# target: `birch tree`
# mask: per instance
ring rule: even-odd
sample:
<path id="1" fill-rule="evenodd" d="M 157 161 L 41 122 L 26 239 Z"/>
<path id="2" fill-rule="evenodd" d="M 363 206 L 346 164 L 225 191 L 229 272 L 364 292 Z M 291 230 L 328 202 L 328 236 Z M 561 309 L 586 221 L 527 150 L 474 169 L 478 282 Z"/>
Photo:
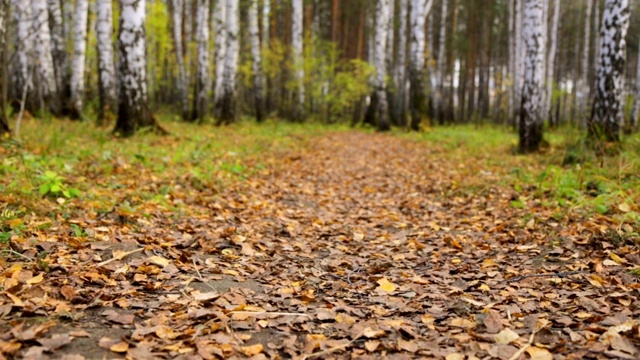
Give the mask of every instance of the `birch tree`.
<path id="1" fill-rule="evenodd" d="M 122 136 L 130 136 L 143 127 L 149 127 L 160 132 L 164 132 L 157 124 L 147 104 L 145 40 L 145 0 L 119 0 L 120 8 L 118 41 L 119 61 L 119 76 L 120 76 L 118 97 L 119 99 L 117 120 L 114 132 Z"/>
<path id="2" fill-rule="evenodd" d="M 632 132 L 636 130 L 638 126 L 638 118 L 640 115 L 640 52 L 636 59 L 636 73 L 634 97 L 633 102 L 630 120 L 626 128 L 627 132 Z M 638 45 L 639 45 L 638 49 L 640 49 L 640 40 Z"/>
<path id="3" fill-rule="evenodd" d="M 373 64 L 376 69 L 373 82 L 374 92 L 370 106 L 374 108 L 377 127 L 379 131 L 386 131 L 390 129 L 385 76 L 386 76 L 386 58 L 387 46 L 389 19 L 391 7 L 391 0 L 376 0 L 376 5 L 375 26 Z"/>
<path id="4" fill-rule="evenodd" d="M 96 35 L 97 39 L 99 99 L 100 103 L 98 116 L 100 125 L 109 111 L 115 111 L 117 106 L 116 89 L 116 79 L 112 38 L 113 31 L 112 18 L 112 0 L 97 0 L 97 7 Z"/>
<path id="5" fill-rule="evenodd" d="M 265 99 L 264 98 L 264 75 L 262 69 L 261 49 L 258 22 L 258 5 L 257 0 L 252 0 L 249 6 L 247 14 L 248 18 L 249 35 L 252 59 L 252 67 L 254 79 L 254 87 L 253 92 L 255 104 L 256 119 L 259 123 L 264 120 Z"/>
<path id="6" fill-rule="evenodd" d="M 226 34 L 226 41 L 224 57 L 224 68 L 221 75 L 221 87 L 219 93 L 215 95 L 216 99 L 215 104 L 215 114 L 218 124 L 228 124 L 234 122 L 237 117 L 236 80 L 239 52 L 239 41 L 238 37 L 239 25 L 239 15 L 238 0 L 226 0 L 225 16 Z"/>
<path id="7" fill-rule="evenodd" d="M 172 23 L 173 27 L 172 31 L 175 51 L 177 68 L 178 72 L 176 84 L 177 86 L 177 91 L 181 107 L 182 120 L 187 120 L 189 108 L 188 101 L 188 83 L 184 60 L 184 50 L 182 38 L 183 15 L 184 11 L 184 0 L 171 0 L 172 16 Z M 222 0 L 218 0 L 219 3 Z"/>
<path id="8" fill-rule="evenodd" d="M 394 74 L 396 90 L 394 105 L 395 118 L 400 125 L 406 125 L 406 64 L 407 34 L 407 20 L 409 5 L 409 0 L 400 0 L 399 7 L 399 15 L 398 48 Z"/>
<path id="9" fill-rule="evenodd" d="M 424 91 L 424 75 L 425 29 L 425 19 L 431 8 L 433 0 L 411 0 L 410 21 L 410 44 L 409 67 L 409 82 L 410 92 L 409 97 L 410 127 L 414 130 L 418 130 L 426 109 Z"/>
<path id="10" fill-rule="evenodd" d="M 74 54 L 72 62 L 71 89 L 71 101 L 70 108 L 72 117 L 79 118 L 82 112 L 84 89 L 84 76 L 86 52 L 87 29 L 88 13 L 88 0 L 77 0 L 76 5 L 74 37 Z"/>
<path id="11" fill-rule="evenodd" d="M 591 33 L 590 35 L 591 25 L 590 19 L 591 17 L 593 1 L 589 0 L 586 0 L 586 4 L 584 28 L 584 34 L 581 58 L 581 71 L 577 83 L 578 109 L 582 114 L 586 113 L 589 92 L 588 79 L 590 57 L 589 56 Z"/>
<path id="12" fill-rule="evenodd" d="M 214 88 L 214 103 L 218 104 L 222 97 L 223 77 L 225 66 L 225 58 L 228 39 L 227 38 L 227 19 L 226 15 L 227 3 L 228 0 L 216 0 L 214 11 L 215 46 L 214 50 L 215 62 L 215 74 L 216 76 Z"/>
<path id="13" fill-rule="evenodd" d="M 620 128 L 623 122 L 623 90 L 624 80 L 623 75 L 626 58 L 626 34 L 628 29 L 630 13 L 629 6 L 629 0 L 605 0 L 605 6 L 602 16 L 599 41 L 600 47 L 596 73 L 595 96 L 588 128 L 589 138 L 610 141 L 620 141 Z"/>
<path id="14" fill-rule="evenodd" d="M 268 46 L 270 42 L 270 27 L 271 5 L 271 0 L 263 0 L 263 6 L 262 17 L 263 15 L 262 24 L 262 36 L 263 34 L 262 41 L 263 45 Z"/>
<path id="15" fill-rule="evenodd" d="M 518 124 L 522 113 L 522 98 L 523 76 L 525 61 L 525 49 L 523 37 L 523 0 L 515 0 L 514 13 L 514 26 L 515 46 L 513 55 L 515 60 L 514 63 L 515 67 L 513 77 L 513 84 L 514 88 L 513 92 L 515 96 L 514 109 L 514 124 Z"/>
<path id="16" fill-rule="evenodd" d="M 447 18 L 448 0 L 442 0 L 441 7 L 441 17 L 439 39 L 439 45 L 436 69 L 437 89 L 434 89 L 435 99 L 434 104 L 435 102 L 436 114 L 442 123 L 444 120 L 444 90 L 445 86 L 444 82 L 446 63 L 446 54 Z"/>
<path id="17" fill-rule="evenodd" d="M 39 103 L 38 107 L 42 109 L 47 109 L 55 114 L 59 112 L 60 106 L 55 78 L 51 48 L 51 39 L 48 24 L 48 12 L 46 0 L 32 0 L 31 2 L 33 21 L 33 35 L 34 75 L 34 88 L 36 99 Z"/>
<path id="18" fill-rule="evenodd" d="M 7 78 L 7 57 L 8 49 L 7 33 L 8 17 L 10 6 L 10 0 L 0 0 L 0 136 L 5 136 L 10 133 L 10 131 L 6 114 L 6 100 Z"/>
<path id="19" fill-rule="evenodd" d="M 12 98 L 21 103 L 27 100 L 32 88 L 32 79 L 30 75 L 31 67 L 30 67 L 32 52 L 32 15 L 30 3 L 22 0 L 13 0 L 13 14 L 16 27 L 15 31 L 14 54 L 15 60 L 11 62 L 12 86 Z"/>
<path id="20" fill-rule="evenodd" d="M 191 118 L 192 121 L 202 121 L 207 111 L 207 101 L 210 89 L 209 66 L 209 12 L 208 0 L 197 0 L 196 31 L 196 36 L 198 52 L 197 63 L 196 80 L 194 92 L 194 101 L 193 112 Z"/>
<path id="21" fill-rule="evenodd" d="M 305 100 L 304 77 L 303 40 L 303 4 L 302 0 L 292 0 L 292 54 L 294 70 L 294 77 L 296 84 L 295 98 L 293 108 L 293 119 L 300 121 L 304 118 L 304 104 Z"/>
<path id="22" fill-rule="evenodd" d="M 546 42 L 544 29 L 546 22 L 544 15 L 544 0 L 524 0 L 522 27 L 523 42 L 525 50 L 522 98 L 522 106 L 519 127 L 519 150 L 524 153 L 535 151 L 539 148 L 543 134 L 543 117 L 542 113 L 544 102 L 545 51 Z"/>
<path id="23" fill-rule="evenodd" d="M 553 75 L 555 64 L 557 45 L 557 41 L 559 29 L 560 7 L 560 0 L 554 0 L 551 27 L 549 32 L 549 49 L 547 57 L 546 72 L 545 78 L 546 80 L 546 87 L 543 110 L 543 117 L 549 116 L 551 108 L 553 85 Z"/>
<path id="24" fill-rule="evenodd" d="M 67 43 L 65 33 L 61 4 L 61 0 L 48 0 L 49 20 L 50 36 L 51 34 L 52 57 L 57 89 L 60 95 L 62 104 L 65 106 L 68 101 L 70 89 L 70 76 L 67 49 L 66 50 Z"/>

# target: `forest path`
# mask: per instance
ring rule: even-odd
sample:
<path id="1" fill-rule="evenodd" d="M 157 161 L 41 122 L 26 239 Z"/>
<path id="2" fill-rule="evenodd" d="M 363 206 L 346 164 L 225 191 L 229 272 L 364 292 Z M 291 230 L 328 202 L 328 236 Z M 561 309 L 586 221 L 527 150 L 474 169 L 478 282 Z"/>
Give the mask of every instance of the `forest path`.
<path id="1" fill-rule="evenodd" d="M 251 174 L 230 183 L 218 194 L 203 194 L 185 199 L 191 214 L 156 213 L 150 218 L 135 217 L 122 224 L 113 221 L 115 242 L 99 242 L 87 247 L 65 245 L 69 254 L 85 261 L 79 266 L 53 270 L 46 281 L 60 289 L 57 307 L 41 314 L 65 313 L 71 320 L 52 323 L 54 336 L 42 347 L 24 341 L 26 354 L 82 355 L 88 358 L 116 357 L 125 353 L 136 359 L 161 357 L 182 358 L 249 357 L 256 359 L 282 357 L 307 358 L 315 352 L 318 358 L 443 358 L 452 359 L 493 357 L 508 360 L 528 345 L 532 333 L 538 333 L 527 354 L 549 360 L 552 353 L 582 357 L 592 354 L 633 359 L 638 344 L 637 325 L 639 310 L 627 289 L 629 282 L 611 265 L 592 275 L 589 255 L 598 250 L 581 235 L 595 225 L 562 223 L 539 216 L 532 223 L 510 205 L 512 193 L 499 185 L 496 175 L 474 163 L 454 162 L 447 150 L 393 135 L 348 131 L 296 140 L 299 145 L 284 153 L 266 152 L 254 162 Z M 11 333 L 18 339 L 41 328 L 16 328 Z M 54 341 L 68 345 L 55 350 Z M 606 331 L 607 339 L 595 341 Z M 522 275 L 545 274 L 536 278 Z"/>

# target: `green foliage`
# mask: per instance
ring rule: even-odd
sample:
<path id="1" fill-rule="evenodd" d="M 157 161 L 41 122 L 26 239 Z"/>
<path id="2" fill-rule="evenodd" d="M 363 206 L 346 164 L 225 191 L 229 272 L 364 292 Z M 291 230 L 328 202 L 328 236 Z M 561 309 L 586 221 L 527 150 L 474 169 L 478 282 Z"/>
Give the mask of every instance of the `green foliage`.
<path id="1" fill-rule="evenodd" d="M 80 191 L 77 189 L 68 187 L 65 183 L 65 179 L 61 176 L 54 172 L 50 171 L 47 171 L 39 177 L 41 181 L 39 188 L 39 194 L 43 196 L 52 196 L 56 197 L 63 196 L 69 198 L 76 197 L 80 195 Z"/>

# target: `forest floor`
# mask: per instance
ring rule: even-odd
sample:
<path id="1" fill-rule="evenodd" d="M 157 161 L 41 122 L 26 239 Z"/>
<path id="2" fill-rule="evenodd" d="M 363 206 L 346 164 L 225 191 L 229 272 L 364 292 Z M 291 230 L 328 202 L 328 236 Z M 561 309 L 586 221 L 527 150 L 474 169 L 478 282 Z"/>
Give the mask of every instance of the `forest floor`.
<path id="1" fill-rule="evenodd" d="M 0 268 L 0 358 L 62 359 L 249 358 L 340 359 L 344 358 L 533 359 L 637 359 L 640 353 L 639 161 L 629 153 L 572 163 L 570 150 L 558 150 L 552 135 L 550 148 L 540 155 L 513 156 L 513 135 L 493 128 L 446 128 L 421 134 L 379 134 L 358 130 L 268 124 L 263 126 L 243 125 L 220 129 L 167 124 L 174 136 L 142 135 L 132 139 L 113 139 L 84 125 L 54 122 L 39 136 L 5 144 L 2 149 Z"/>

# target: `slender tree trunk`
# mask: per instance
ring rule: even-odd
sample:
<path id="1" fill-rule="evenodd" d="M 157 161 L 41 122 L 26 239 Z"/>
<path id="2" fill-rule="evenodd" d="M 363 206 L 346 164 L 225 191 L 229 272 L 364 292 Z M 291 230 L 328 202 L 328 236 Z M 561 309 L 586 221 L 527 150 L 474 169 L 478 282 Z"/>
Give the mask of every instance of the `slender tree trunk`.
<path id="1" fill-rule="evenodd" d="M 626 35 L 629 25 L 630 12 L 629 7 L 629 0 L 605 0 L 605 4 L 600 31 L 600 48 L 596 74 L 595 97 L 588 129 L 589 137 L 593 139 L 612 141 L 620 141 L 620 129 L 623 123 L 623 98 L 622 94 L 624 83 L 624 70 L 626 59 Z"/>
<path id="2" fill-rule="evenodd" d="M 70 94 L 70 70 L 67 51 L 67 44 L 65 34 L 65 26 L 62 15 L 61 0 L 48 0 L 49 18 L 49 28 L 50 26 L 53 65 L 55 73 L 56 85 L 60 97 L 60 101 L 65 109 L 68 105 Z"/>
<path id="3" fill-rule="evenodd" d="M 513 79 L 514 81 L 514 92 L 516 100 L 514 104 L 514 116 L 513 124 L 515 125 L 520 123 L 520 117 L 522 113 L 522 93 L 524 65 L 524 57 L 525 51 L 522 28 L 523 14 L 523 0 L 515 0 L 514 13 L 514 23 L 515 45 L 515 71 Z"/>
<path id="4" fill-rule="evenodd" d="M 98 67 L 99 76 L 98 79 L 100 104 L 98 118 L 98 124 L 103 125 L 106 117 L 106 113 L 116 111 L 117 105 L 116 83 L 113 46 L 112 39 L 113 30 L 112 17 L 112 0 L 98 0 L 97 7 L 96 35 L 97 39 Z"/>
<path id="5" fill-rule="evenodd" d="M 88 13 L 88 0 L 77 0 L 76 5 L 75 27 L 74 36 L 74 52 L 71 81 L 71 116 L 74 118 L 80 118 L 82 111 L 85 84 L 84 79 L 84 75 L 86 52 L 87 29 Z"/>
<path id="6" fill-rule="evenodd" d="M 196 79 L 194 93 L 194 99 L 193 112 L 191 118 L 192 121 L 202 121 L 207 111 L 207 102 L 210 88 L 209 69 L 209 15 L 209 0 L 197 0 L 196 36 L 198 52 Z"/>
<path id="7" fill-rule="evenodd" d="M 636 131 L 638 127 L 638 118 L 640 115 L 640 51 L 636 57 L 636 69 L 635 90 L 630 120 L 628 124 L 624 129 L 629 133 Z M 640 40 L 639 45 L 638 49 L 640 49 Z"/>
<path id="8" fill-rule="evenodd" d="M 304 85 L 304 75 L 303 42 L 303 0 L 292 0 L 292 55 L 294 66 L 294 76 L 297 86 L 295 93 L 296 94 L 296 98 L 294 102 L 293 119 L 299 121 L 301 121 L 304 117 L 305 90 Z"/>
<path id="9" fill-rule="evenodd" d="M 176 82 L 178 95 L 180 103 L 182 120 L 187 120 L 188 118 L 189 107 L 188 102 L 188 84 L 187 73 L 185 67 L 184 54 L 184 50 L 182 38 L 183 19 L 184 11 L 184 0 L 171 0 L 172 9 L 173 37 L 177 68 L 178 72 Z M 223 0 L 218 0 L 219 2 Z"/>
<path id="10" fill-rule="evenodd" d="M 403 126 L 407 126 L 406 117 L 406 71 L 407 29 L 407 20 L 408 16 L 409 0 L 400 0 L 399 7 L 399 21 L 398 44 L 397 58 L 395 68 L 396 97 L 394 103 L 395 103 L 394 107 L 395 117 L 399 125 Z"/>
<path id="11" fill-rule="evenodd" d="M 220 102 L 223 94 L 223 87 L 226 51 L 228 39 L 227 38 L 227 19 L 226 12 L 228 0 L 216 0 L 216 3 L 214 11 L 215 45 L 214 51 L 215 55 L 215 72 L 216 76 L 214 90 L 214 103 L 216 104 Z"/>
<path id="12" fill-rule="evenodd" d="M 514 0 L 507 0 L 508 4 L 508 40 L 509 52 L 508 73 L 509 89 L 508 108 L 507 113 L 509 118 L 514 112 L 516 100 L 515 92 L 516 60 L 516 43 L 522 39 L 517 38 L 515 32 L 515 9 Z"/>
<path id="13" fill-rule="evenodd" d="M 549 49 L 547 58 L 546 73 L 546 91 L 543 110 L 543 116 L 550 119 L 551 118 L 551 114 L 553 91 L 553 84 L 554 80 L 553 77 L 555 66 L 557 46 L 557 41 L 559 29 L 560 7 L 560 0 L 554 0 L 551 28 L 549 32 Z"/>
<path id="14" fill-rule="evenodd" d="M 374 51 L 374 65 L 376 69 L 374 81 L 375 103 L 375 116 L 378 131 L 386 131 L 390 129 L 386 87 L 386 64 L 387 46 L 386 42 L 388 38 L 388 29 L 391 6 L 390 0 L 377 0 L 376 5 L 376 25 Z"/>
<path id="15" fill-rule="evenodd" d="M 13 14 L 16 25 L 15 31 L 14 54 L 15 60 L 11 63 L 12 85 L 11 97 L 15 102 L 23 102 L 23 93 L 26 92 L 27 96 L 26 100 L 33 102 L 31 98 L 33 94 L 33 80 L 31 77 L 31 60 L 33 44 L 32 27 L 32 13 L 30 3 L 22 0 L 13 0 Z"/>
<path id="16" fill-rule="evenodd" d="M 239 15 L 238 0 L 226 0 L 226 7 L 225 11 L 226 21 L 226 48 L 224 62 L 224 68 L 222 76 L 221 94 L 215 105 L 215 112 L 218 124 L 228 124 L 233 122 L 237 119 L 236 79 L 239 51 Z"/>
<path id="17" fill-rule="evenodd" d="M 32 0 L 31 2 L 33 21 L 33 42 L 35 74 L 35 89 L 40 104 L 39 108 L 48 110 L 55 114 L 59 113 L 61 107 L 59 101 L 55 78 L 51 47 L 51 40 L 48 23 L 48 12 L 46 0 Z"/>
<path id="18" fill-rule="evenodd" d="M 120 9 L 118 43 L 119 57 L 119 77 L 120 75 L 118 98 L 119 96 L 118 115 L 114 133 L 123 136 L 131 136 L 142 128 L 148 127 L 160 133 L 164 133 L 155 120 L 147 104 L 147 91 L 145 41 L 145 0 L 119 0 Z"/>
<path id="19" fill-rule="evenodd" d="M 409 100 L 409 109 L 411 120 L 410 127 L 414 130 L 419 130 L 420 124 L 425 114 L 424 73 L 425 30 L 425 19 L 428 14 L 427 10 L 429 10 L 434 0 L 411 0 L 410 23 L 410 30 L 411 34 L 410 39 L 409 76 L 410 89 Z"/>
<path id="20" fill-rule="evenodd" d="M 7 136 L 10 132 L 6 111 L 7 109 L 6 103 L 7 95 L 7 61 L 8 57 L 7 54 L 9 49 L 8 44 L 8 34 L 7 27 L 9 18 L 10 6 L 10 0 L 0 0 L 0 138 Z"/>
<path id="21" fill-rule="evenodd" d="M 579 117 L 582 124 L 583 124 L 587 117 L 583 115 L 587 113 L 589 94 L 588 75 L 589 71 L 590 59 L 589 55 L 590 51 L 591 34 L 590 33 L 591 27 L 592 1 L 590 0 L 586 0 L 586 10 L 584 24 L 584 38 L 581 59 L 580 76 L 578 80 L 576 89 L 578 100 L 578 105 L 577 103 Z"/>
<path id="22" fill-rule="evenodd" d="M 444 84 L 446 61 L 446 36 L 447 24 L 448 0 L 442 0 L 441 7 L 441 20 L 439 32 L 439 41 L 437 63 L 436 68 L 436 78 L 437 88 L 434 89 L 436 101 L 435 100 L 436 115 L 440 123 L 444 123 L 444 106 L 445 108 L 444 99 L 444 92 L 445 84 Z"/>
<path id="23" fill-rule="evenodd" d="M 522 113 L 520 118 L 519 135 L 519 150 L 524 153 L 535 151 L 538 149 L 543 137 L 543 125 L 542 108 L 544 99 L 545 53 L 546 39 L 544 39 L 546 22 L 544 15 L 544 0 L 524 0 L 522 32 L 526 50 L 522 97 Z"/>
<path id="24" fill-rule="evenodd" d="M 258 22 L 258 7 L 257 0 L 252 0 L 249 6 L 247 15 L 248 15 L 249 34 L 251 46 L 252 64 L 252 68 L 254 76 L 254 96 L 256 116 L 256 120 L 261 123 L 264 119 L 265 106 L 264 91 L 264 75 L 262 70 L 261 46 L 260 42 Z"/>
<path id="25" fill-rule="evenodd" d="M 271 8 L 271 0 L 263 0 L 262 17 L 262 44 L 267 47 L 270 43 L 270 30 Z"/>

